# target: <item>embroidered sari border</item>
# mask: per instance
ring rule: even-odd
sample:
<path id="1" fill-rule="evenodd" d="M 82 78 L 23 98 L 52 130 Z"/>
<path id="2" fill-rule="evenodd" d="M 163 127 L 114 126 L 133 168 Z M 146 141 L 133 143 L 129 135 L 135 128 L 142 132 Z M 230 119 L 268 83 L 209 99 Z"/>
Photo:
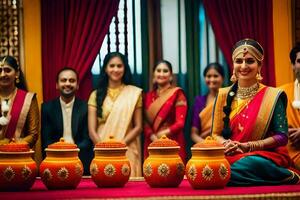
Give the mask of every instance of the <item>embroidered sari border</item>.
<path id="1" fill-rule="evenodd" d="M 115 101 L 112 109 L 105 123 L 103 128 L 100 133 L 98 133 L 102 141 L 108 138 L 111 133 L 115 136 L 115 139 L 122 139 L 126 133 L 132 118 L 135 108 L 135 106 L 137 102 L 142 90 L 141 89 L 134 86 L 128 85 L 126 85 L 121 92 L 118 97 Z M 127 98 L 129 96 L 132 98 Z"/>
<path id="2" fill-rule="evenodd" d="M 23 106 L 17 123 L 15 135 L 16 138 L 20 138 L 22 131 L 23 128 L 26 121 L 27 115 L 29 111 L 31 104 L 31 102 L 35 94 L 34 93 L 30 93 L 28 92 L 25 97 Z"/>
<path id="3" fill-rule="evenodd" d="M 180 89 L 179 87 L 176 87 L 169 90 L 169 91 L 165 93 L 154 101 L 149 107 L 146 111 L 146 116 L 151 125 L 153 123 L 155 119 L 155 118 L 164 104 L 174 93 Z"/>
<path id="4" fill-rule="evenodd" d="M 264 137 L 268 129 L 275 107 L 279 97 L 283 90 L 279 90 L 275 88 L 268 87 L 264 95 L 262 103 L 261 103 L 259 112 L 257 116 L 252 136 L 252 140 L 255 140 L 260 139 Z"/>
<path id="5" fill-rule="evenodd" d="M 31 93 L 18 89 L 15 95 L 12 99 L 12 104 L 10 112 L 11 118 L 9 123 L 6 128 L 5 137 L 10 138 L 19 138 L 26 120 L 26 118 L 31 102 L 30 95 L 34 96 L 33 95 L 33 93 Z M 28 108 L 26 108 L 26 104 L 28 101 Z M 25 119 L 22 119 L 22 117 L 25 118 Z"/>
<path id="6" fill-rule="evenodd" d="M 229 92 L 232 86 L 224 88 L 220 88 L 215 100 L 213 108 L 212 121 L 211 133 L 217 135 L 221 136 L 221 133 L 224 127 L 224 125 L 223 118 L 225 114 L 223 112 L 223 106 L 226 105 L 226 100 Z"/>

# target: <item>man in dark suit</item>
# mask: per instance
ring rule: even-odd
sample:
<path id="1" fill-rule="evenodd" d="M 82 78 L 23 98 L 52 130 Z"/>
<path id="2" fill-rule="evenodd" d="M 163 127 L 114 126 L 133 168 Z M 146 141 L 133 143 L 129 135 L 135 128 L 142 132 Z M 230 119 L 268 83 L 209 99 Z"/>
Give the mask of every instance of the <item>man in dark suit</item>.
<path id="1" fill-rule="evenodd" d="M 89 175 L 89 167 L 90 163 L 93 158 L 93 145 L 89 137 L 88 133 L 87 110 L 87 104 L 86 102 L 75 97 L 75 94 L 78 89 L 78 74 L 73 68 L 65 67 L 58 72 L 56 79 L 56 87 L 60 92 L 60 96 L 55 99 L 48 102 L 44 102 L 41 107 L 42 127 L 42 143 L 43 157 L 45 157 L 45 149 L 48 145 L 58 141 L 62 136 L 66 142 L 76 144 L 80 150 L 79 157 L 82 162 L 84 166 L 84 175 Z"/>

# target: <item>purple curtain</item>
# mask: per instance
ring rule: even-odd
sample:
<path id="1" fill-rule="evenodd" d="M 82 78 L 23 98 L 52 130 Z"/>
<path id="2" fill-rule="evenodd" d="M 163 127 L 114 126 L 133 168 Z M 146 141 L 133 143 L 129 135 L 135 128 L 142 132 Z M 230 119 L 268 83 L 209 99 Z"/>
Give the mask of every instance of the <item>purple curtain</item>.
<path id="1" fill-rule="evenodd" d="M 79 86 L 78 96 L 84 99 L 87 99 L 92 88 L 91 72 L 91 68 L 98 53 L 113 17 L 118 11 L 119 0 L 42 0 L 42 6 L 42 64 L 43 86 L 43 94 L 44 102 L 57 96 L 58 94 L 55 88 L 56 80 L 56 75 L 59 70 L 65 66 L 71 67 L 77 70 L 79 74 Z"/>
<path id="2" fill-rule="evenodd" d="M 203 0 L 204 7 L 212 25 L 215 35 L 217 41 L 224 54 L 225 58 L 231 67 L 232 72 L 232 62 L 231 53 L 233 45 L 238 41 L 245 38 L 251 38 L 259 42 L 264 47 L 264 58 L 262 70 L 263 82 L 268 85 L 275 86 L 276 82 L 275 79 L 274 56 L 273 29 L 272 0 Z"/>

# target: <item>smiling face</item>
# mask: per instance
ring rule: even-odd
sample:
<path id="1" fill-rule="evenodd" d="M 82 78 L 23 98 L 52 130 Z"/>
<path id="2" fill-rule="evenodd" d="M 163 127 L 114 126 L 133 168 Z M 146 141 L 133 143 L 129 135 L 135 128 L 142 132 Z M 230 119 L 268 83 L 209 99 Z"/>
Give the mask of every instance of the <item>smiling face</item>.
<path id="1" fill-rule="evenodd" d="M 156 66 L 156 67 L 153 74 L 154 78 L 154 82 L 158 84 L 159 86 L 163 86 L 167 84 L 170 84 L 171 82 L 172 77 L 172 73 L 170 69 L 169 68 L 166 63 L 161 63 Z"/>
<path id="2" fill-rule="evenodd" d="M 223 78 L 221 74 L 215 69 L 214 68 L 210 68 L 205 75 L 205 80 L 207 87 L 208 85 L 209 90 L 216 91 L 221 87 L 223 82 Z"/>
<path id="3" fill-rule="evenodd" d="M 122 78 L 123 78 L 125 72 L 125 68 L 124 64 L 121 59 L 122 58 L 116 57 L 112 57 L 114 58 L 111 58 L 106 67 L 105 71 L 107 74 L 109 78 L 109 81 L 116 82 L 114 83 L 118 83 L 122 82 Z"/>
<path id="4" fill-rule="evenodd" d="M 1 88 L 10 87 L 15 87 L 15 79 L 19 76 L 19 72 L 14 69 L 14 68 L 7 64 L 5 64 L 0 66 L 0 86 Z"/>
<path id="5" fill-rule="evenodd" d="M 245 53 L 246 54 L 240 53 L 234 60 L 234 72 L 237 78 L 238 78 L 238 82 L 244 84 L 242 85 L 246 85 L 250 86 L 257 82 L 256 75 L 260 72 L 261 66 L 255 58 L 256 57 L 252 56 L 249 52 Z"/>
<path id="6" fill-rule="evenodd" d="M 79 88 L 78 83 L 77 76 L 75 72 L 71 70 L 65 70 L 61 72 L 60 71 L 56 85 L 56 89 L 58 89 L 59 90 L 62 97 L 69 98 L 73 97 L 78 89 Z"/>

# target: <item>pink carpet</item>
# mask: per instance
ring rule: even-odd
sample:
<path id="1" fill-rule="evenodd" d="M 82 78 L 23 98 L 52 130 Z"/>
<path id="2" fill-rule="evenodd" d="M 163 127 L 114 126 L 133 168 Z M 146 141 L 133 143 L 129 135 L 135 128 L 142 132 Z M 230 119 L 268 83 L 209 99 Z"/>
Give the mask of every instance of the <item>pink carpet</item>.
<path id="1" fill-rule="evenodd" d="M 205 190 L 196 190 L 192 189 L 187 180 L 184 180 L 178 188 L 150 188 L 145 181 L 131 181 L 126 184 L 124 188 L 97 188 L 90 178 L 83 178 L 76 190 L 58 190 L 48 191 L 39 178 L 30 191 L 22 192 L 0 192 L 0 200 L 25 199 L 31 199 L 29 200 L 38 199 L 84 199 L 91 198 L 95 199 L 102 198 L 127 198 L 158 199 L 163 197 L 167 199 L 176 199 L 174 198 L 182 199 L 186 198 L 191 199 L 218 199 L 217 197 L 224 199 L 249 199 L 251 196 L 251 199 L 272 199 L 274 196 L 274 199 L 300 199 L 300 185 L 265 186 L 253 187 L 227 187 L 223 189 Z"/>

